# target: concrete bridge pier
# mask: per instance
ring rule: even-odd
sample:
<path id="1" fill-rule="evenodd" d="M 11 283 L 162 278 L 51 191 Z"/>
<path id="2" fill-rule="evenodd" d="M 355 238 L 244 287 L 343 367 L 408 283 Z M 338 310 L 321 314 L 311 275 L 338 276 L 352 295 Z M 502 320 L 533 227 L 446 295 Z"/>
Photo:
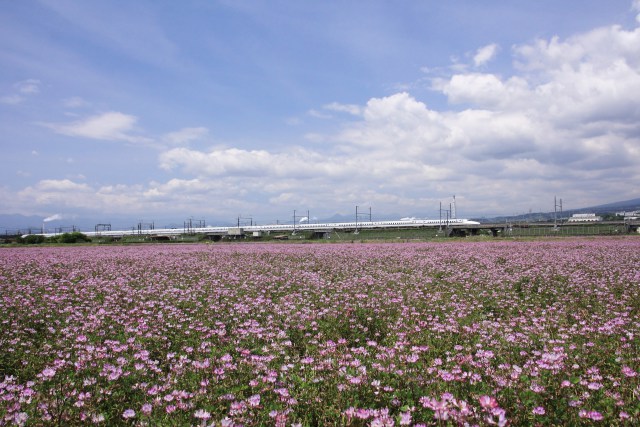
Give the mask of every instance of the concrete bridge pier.
<path id="1" fill-rule="evenodd" d="M 317 239 L 329 239 L 334 230 L 332 229 L 315 229 L 317 230 L 313 230 L 313 234 L 312 238 Z"/>

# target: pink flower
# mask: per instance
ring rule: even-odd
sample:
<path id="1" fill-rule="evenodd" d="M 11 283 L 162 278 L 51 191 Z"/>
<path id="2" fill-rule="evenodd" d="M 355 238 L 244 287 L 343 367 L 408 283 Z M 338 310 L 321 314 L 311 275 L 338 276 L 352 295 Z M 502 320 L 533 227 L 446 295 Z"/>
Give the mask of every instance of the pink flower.
<path id="1" fill-rule="evenodd" d="M 135 411 L 131 409 L 128 409 L 123 412 L 122 417 L 125 419 L 127 419 L 135 417 Z"/>
<path id="2" fill-rule="evenodd" d="M 211 418 L 211 414 L 208 412 L 202 409 L 198 409 L 194 414 L 194 417 L 203 420 L 207 420 Z"/>
<path id="3" fill-rule="evenodd" d="M 400 418 L 399 425 L 411 425 L 411 423 L 412 417 L 410 412 L 404 412 L 400 413 Z"/>
<path id="4" fill-rule="evenodd" d="M 545 388 L 536 383 L 532 383 L 530 387 L 530 389 L 536 393 L 539 393 L 544 392 Z"/>
<path id="5" fill-rule="evenodd" d="M 19 412 L 21 413 L 16 413 L 14 416 L 14 423 L 19 426 L 23 426 L 26 422 L 28 418 L 28 415 L 24 412 Z"/>
<path id="6" fill-rule="evenodd" d="M 490 408 L 488 409 L 494 408 L 498 406 L 498 402 L 495 398 L 488 396 L 484 395 L 479 398 L 479 402 L 482 407 L 485 408 Z"/>
<path id="7" fill-rule="evenodd" d="M 105 421 L 105 419 L 104 415 L 100 414 L 95 414 L 93 415 L 92 415 L 91 419 L 94 424 L 97 424 Z"/>
<path id="8" fill-rule="evenodd" d="M 592 419 L 590 420 L 598 421 L 602 420 L 604 418 L 602 414 L 596 411 L 590 411 L 588 414 L 588 418 Z"/>
<path id="9" fill-rule="evenodd" d="M 290 396 L 289 392 L 287 388 L 279 388 L 274 390 L 275 393 L 283 397 L 288 397 Z"/>
<path id="10" fill-rule="evenodd" d="M 435 411 L 434 418 L 440 420 L 447 420 L 449 417 L 448 402 L 444 399 L 440 401 L 432 400 L 432 409 Z"/>
<path id="11" fill-rule="evenodd" d="M 532 410 L 532 413 L 535 415 L 544 415 L 546 412 L 544 408 L 539 406 Z"/>
<path id="12" fill-rule="evenodd" d="M 366 419 L 370 417 L 372 415 L 369 409 L 362 408 L 358 408 L 356 411 L 356 417 L 360 419 Z"/>
<path id="13" fill-rule="evenodd" d="M 600 412 L 596 411 L 586 411 L 584 409 L 577 413 L 580 418 L 587 418 L 594 421 L 599 421 L 603 419 L 604 418 Z"/>
<path id="14" fill-rule="evenodd" d="M 250 407 L 255 407 L 259 406 L 261 398 L 261 397 L 258 393 L 257 395 L 253 395 L 248 398 L 247 401 Z"/>
<path id="15" fill-rule="evenodd" d="M 360 378 L 362 377 L 354 377 L 349 380 L 349 382 L 352 384 L 360 384 L 362 379 Z"/>
<path id="16" fill-rule="evenodd" d="M 622 373 L 627 377 L 635 377 L 637 374 L 633 369 L 628 366 L 624 365 L 622 369 Z"/>
<path id="17" fill-rule="evenodd" d="M 48 367 L 44 369 L 41 374 L 44 379 L 49 379 L 56 375 L 56 371 L 54 368 Z"/>

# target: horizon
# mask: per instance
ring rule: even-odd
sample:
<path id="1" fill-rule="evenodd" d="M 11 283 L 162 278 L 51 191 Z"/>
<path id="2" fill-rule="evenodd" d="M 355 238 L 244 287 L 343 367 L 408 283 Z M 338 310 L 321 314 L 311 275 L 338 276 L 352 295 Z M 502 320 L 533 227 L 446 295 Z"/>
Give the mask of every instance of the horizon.
<path id="1" fill-rule="evenodd" d="M 159 3 L 148 0 L 99 4 L 76 1 L 30 0 L 6 3 L 0 20 L 0 140 L 4 161 L 0 174 L 0 214 L 59 218 L 66 224 L 77 218 L 174 218 L 180 223 L 191 217 L 216 222 L 241 216 L 291 220 L 293 209 L 321 218 L 353 213 L 356 206 L 371 208 L 378 217 L 421 215 L 437 219 L 439 202 L 448 203 L 455 193 L 460 217 L 475 218 L 553 211 L 554 195 L 570 206 L 594 206 L 620 193 L 627 199 L 640 198 L 640 98 L 640 0 L 511 2 L 462 0 L 454 4 L 412 0 L 399 5 L 384 1 L 303 3 L 288 1 L 204 2 Z"/>
<path id="2" fill-rule="evenodd" d="M 252 217 L 244 217 L 229 219 L 214 219 L 210 220 L 204 217 L 192 217 L 181 220 L 173 218 L 160 218 L 156 220 L 152 217 L 144 219 L 120 218 L 116 217 L 114 221 L 107 218 L 100 219 L 92 218 L 67 218 L 57 215 L 47 217 L 38 217 L 37 223 L 27 224 L 25 219 L 17 226 L 15 221 L 10 225 L 0 223 L 0 229 L 6 232 L 18 230 L 43 229 L 47 232 L 92 231 L 95 227 L 109 225 L 112 230 L 123 230 L 134 229 L 140 225 L 144 229 L 149 229 L 152 225 L 154 229 L 173 228 L 186 228 L 187 221 L 192 221 L 192 227 L 197 228 L 204 223 L 206 227 L 225 226 L 233 226 L 240 220 L 240 227 L 250 225 L 293 224 L 293 215 L 270 221 Z M 602 203 L 595 206 L 583 207 L 574 207 L 557 211 L 558 215 L 568 216 L 573 213 L 593 210 L 600 213 L 606 212 L 602 209 L 608 209 L 608 213 L 620 212 L 620 209 L 633 208 L 634 211 L 640 208 L 640 199 L 630 199 L 630 200 Z M 553 210 L 548 211 L 535 211 L 510 214 L 498 214 L 482 216 L 476 215 L 455 215 L 457 219 L 480 220 L 493 220 L 509 218 L 522 218 L 540 216 L 548 216 L 554 214 Z M 350 214 L 335 213 L 331 216 L 320 218 L 311 214 L 311 222 L 323 223 L 332 222 L 350 222 L 355 220 L 355 211 Z M 381 215 L 377 216 L 372 209 L 372 221 L 380 221 L 406 219 L 438 219 L 438 215 L 434 216 L 427 216 L 420 214 L 404 216 L 397 214 Z M 306 223 L 306 211 L 297 211 L 296 223 Z M 368 209 L 359 212 L 358 221 L 367 222 Z M 12 215 L 0 214 L 0 222 L 8 217 L 17 216 L 23 218 L 30 218 L 20 215 Z M 443 218 L 445 218 L 447 210 L 443 208 Z"/>

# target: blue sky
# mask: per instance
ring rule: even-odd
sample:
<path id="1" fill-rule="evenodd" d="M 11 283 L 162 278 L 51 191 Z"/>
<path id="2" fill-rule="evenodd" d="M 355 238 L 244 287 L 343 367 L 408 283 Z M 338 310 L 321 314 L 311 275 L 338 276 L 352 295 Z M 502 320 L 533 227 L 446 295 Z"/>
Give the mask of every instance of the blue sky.
<path id="1" fill-rule="evenodd" d="M 0 16 L 0 141 L 3 163 L 0 173 L 0 213 L 49 216 L 68 222 L 81 218 L 124 218 L 179 222 L 190 217 L 221 223 L 243 214 L 262 222 L 287 219 L 295 208 L 320 217 L 352 213 L 356 205 L 370 207 L 379 215 L 437 215 L 440 200 L 446 204 L 455 193 L 460 214 L 467 217 L 553 210 L 553 196 L 563 197 L 566 209 L 640 197 L 640 20 L 639 1 L 392 1 L 101 1 L 3 1 Z"/>

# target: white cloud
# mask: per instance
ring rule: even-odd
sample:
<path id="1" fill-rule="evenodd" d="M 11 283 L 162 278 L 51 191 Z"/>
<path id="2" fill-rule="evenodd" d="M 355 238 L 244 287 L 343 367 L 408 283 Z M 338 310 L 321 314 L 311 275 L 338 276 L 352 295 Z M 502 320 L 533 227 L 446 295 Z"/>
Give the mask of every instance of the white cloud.
<path id="1" fill-rule="evenodd" d="M 491 44 L 478 49 L 473 59 L 476 67 L 482 66 L 486 64 L 490 61 L 497 55 L 498 51 L 498 44 Z"/>
<path id="2" fill-rule="evenodd" d="M 27 99 L 27 96 L 31 96 L 36 94 L 40 91 L 39 87 L 41 83 L 38 79 L 28 79 L 16 83 L 13 85 L 14 89 L 17 93 L 15 93 L 1 97 L 0 98 L 0 102 L 4 104 L 12 105 L 16 105 L 21 103 Z"/>
<path id="3" fill-rule="evenodd" d="M 68 179 L 61 180 L 47 179 L 46 180 L 42 180 L 34 187 L 38 190 L 47 191 L 54 193 L 77 192 L 86 193 L 84 192 L 90 191 L 89 185 L 76 183 Z"/>
<path id="4" fill-rule="evenodd" d="M 362 109 L 360 106 L 352 104 L 342 104 L 335 102 L 323 106 L 323 108 L 327 110 L 347 113 L 352 115 L 357 116 L 361 115 Z"/>
<path id="5" fill-rule="evenodd" d="M 362 111 L 363 120 L 347 126 L 343 132 L 338 136 L 339 140 L 347 144 L 343 148 L 349 153 L 360 150 L 364 147 L 376 148 L 376 152 L 368 151 L 366 155 L 384 158 L 390 156 L 386 151 L 392 147 L 396 148 L 394 156 L 413 158 L 417 155 L 422 156 L 428 152 L 431 154 L 446 149 L 446 142 L 449 132 L 443 122 L 443 116 L 438 112 L 428 109 L 424 103 L 418 101 L 406 92 L 402 92 L 388 97 L 370 99 Z"/>
<path id="6" fill-rule="evenodd" d="M 90 106 L 89 102 L 80 97 L 74 96 L 76 97 L 73 97 L 67 98 L 63 100 L 63 105 L 67 108 L 80 108 Z"/>
<path id="7" fill-rule="evenodd" d="M 15 196 L 21 203 L 30 205 L 36 211 L 50 211 L 54 209 L 59 211 L 68 210 L 83 210 L 110 213 L 117 213 L 125 209 L 129 211 L 135 211 L 140 204 L 135 187 L 127 186 L 120 186 L 114 194 L 109 194 L 108 187 L 95 188 L 87 184 L 74 182 L 68 179 L 59 180 L 49 179 L 39 181 L 35 185 L 29 186 L 18 192 Z"/>
<path id="8" fill-rule="evenodd" d="M 39 87 L 41 83 L 38 79 L 28 79 L 23 81 L 19 82 L 15 85 L 17 90 L 21 93 L 26 94 L 35 94 L 39 93 Z"/>
<path id="9" fill-rule="evenodd" d="M 449 101 L 454 104 L 462 104 L 466 103 L 473 104 L 483 107 L 489 107 L 506 106 L 506 103 L 514 99 L 526 99 L 530 94 L 527 81 L 519 77 L 513 77 L 506 81 L 502 81 L 498 76 L 491 74 L 470 73 L 468 74 L 459 74 L 453 75 L 449 80 L 437 79 L 434 80 L 432 87 L 437 90 L 441 90 L 444 94 L 448 96 Z"/>
<path id="10" fill-rule="evenodd" d="M 44 125 L 61 134 L 76 137 L 113 141 L 142 142 L 150 142 L 148 138 L 132 135 L 136 129 L 137 117 L 118 112 L 113 111 L 89 117 L 85 119 L 69 123 L 63 124 L 49 123 Z"/>
<path id="11" fill-rule="evenodd" d="M 540 77 L 552 78 L 560 73 L 586 65 L 595 70 L 606 70 L 614 61 L 623 60 L 633 68 L 637 68 L 640 63 L 640 27 L 629 31 L 617 26 L 597 28 L 591 31 L 562 40 L 557 36 L 547 40 L 539 39 L 530 44 L 515 47 L 516 64 L 519 69 L 526 71 L 535 71 L 540 73 Z"/>
<path id="12" fill-rule="evenodd" d="M 448 99 L 449 107 L 436 109 L 406 91 L 369 99 L 364 105 L 330 103 L 311 111 L 323 116 L 327 112 L 346 113 L 354 117 L 328 113 L 342 125 L 336 133 L 308 133 L 304 138 L 320 143 L 277 150 L 228 147 L 203 150 L 183 146 L 207 136 L 206 127 L 183 128 L 158 139 L 173 146 L 159 153 L 158 165 L 171 176 L 166 181 L 135 185 L 93 186 L 68 180 L 45 180 L 24 189 L 18 199 L 54 213 L 57 205 L 112 212 L 158 211 L 184 213 L 196 209 L 229 217 L 242 212 L 282 212 L 290 207 L 337 210 L 372 204 L 375 210 L 405 214 L 435 210 L 438 201 L 455 192 L 474 213 L 520 211 L 547 206 L 555 193 L 566 198 L 588 200 L 637 197 L 640 178 L 640 66 L 640 29 L 627 30 L 616 26 L 597 29 L 565 39 L 538 40 L 512 48 L 514 67 L 512 76 L 462 65 L 432 80 L 431 88 Z M 58 133 L 77 137 L 131 141 L 137 140 L 136 117 L 112 111 L 71 123 L 48 125 Z M 499 48 L 491 44 L 478 50 L 472 60 L 476 67 L 489 67 Z M 504 200 L 519 201 L 505 209 Z"/>
<path id="13" fill-rule="evenodd" d="M 23 96 L 17 95 L 13 94 L 15 95 L 10 95 L 4 96 L 0 98 L 0 102 L 10 105 L 16 105 L 20 103 L 25 99 Z"/>
<path id="14" fill-rule="evenodd" d="M 40 181 L 33 186 L 29 186 L 18 192 L 16 196 L 19 201 L 30 206 L 34 209 L 41 208 L 39 207 L 58 209 L 81 206 L 87 208 L 96 208 L 93 198 L 93 191 L 87 184 L 79 184 L 67 179 L 59 180 L 48 179 Z"/>
<path id="15" fill-rule="evenodd" d="M 308 111 L 308 114 L 312 117 L 320 119 L 331 119 L 332 117 L 332 115 L 324 113 L 314 109 L 312 109 Z"/>
<path id="16" fill-rule="evenodd" d="M 179 168 L 187 173 L 199 176 L 217 177 L 224 176 L 253 177 L 290 177 L 301 178 L 310 177 L 320 172 L 324 168 L 331 170 L 330 165 L 325 165 L 322 160 L 322 156 L 316 153 L 298 148 L 286 153 L 273 153 L 263 150 L 243 150 L 234 148 L 224 149 L 215 149 L 208 152 L 204 152 L 183 148 L 177 148 L 165 152 L 160 155 L 160 167 L 167 170 Z"/>
<path id="17" fill-rule="evenodd" d="M 191 142 L 199 140 L 207 136 L 209 132 L 208 128 L 202 127 L 188 127 L 177 131 L 166 134 L 162 139 L 167 142 L 171 145 L 187 145 Z"/>
<path id="18" fill-rule="evenodd" d="M 174 178 L 165 183 L 151 182 L 146 185 L 113 185 L 93 186 L 82 183 L 78 183 L 68 179 L 58 180 L 53 179 L 43 180 L 14 193 L 0 186 L 0 194 L 12 195 L 11 205 L 3 206 L 2 212 L 6 213 L 21 211 L 20 206 L 30 206 L 25 212 L 47 212 L 56 211 L 60 213 L 51 216 L 51 220 L 69 218 L 68 212 L 100 213 L 100 215 L 119 215 L 125 212 L 129 214 L 147 214 L 152 211 L 156 215 L 184 215 L 195 208 L 200 212 L 221 216 L 229 215 L 224 209 L 233 209 L 235 216 L 238 210 L 258 206 L 253 204 L 233 199 L 247 190 L 218 180 L 182 179 Z M 211 199 L 225 200 L 224 205 L 209 203 Z"/>
<path id="19" fill-rule="evenodd" d="M 160 156 L 160 164 L 164 169 L 197 177 L 202 183 L 217 180 L 244 190 L 247 194 L 266 193 L 269 202 L 279 206 L 285 205 L 358 203 L 363 200 L 377 201 L 382 209 L 405 212 L 430 201 L 424 198 L 425 194 L 443 195 L 467 190 L 466 201 L 475 204 L 476 212 L 503 210 L 498 200 L 503 197 L 521 201 L 520 209 L 537 208 L 559 189 L 582 199 L 596 199 L 592 192 L 599 190 L 601 199 L 639 194 L 633 183 L 640 179 L 637 166 L 640 162 L 640 85 L 640 31 L 612 27 L 595 30 L 563 40 L 557 38 L 515 47 L 513 52 L 520 74 L 504 78 L 497 74 L 460 72 L 433 81 L 432 88 L 444 94 L 453 106 L 464 105 L 462 110 L 436 111 L 406 92 L 371 99 L 363 106 L 326 105 L 326 110 L 350 112 L 361 119 L 343 123 L 343 128 L 337 135 L 315 135 L 337 147 L 326 155 L 299 148 L 283 152 L 262 150 L 218 149 L 207 152 L 184 149 L 169 150 Z M 485 64 L 495 55 L 496 47 L 478 50 L 475 65 Z"/>

